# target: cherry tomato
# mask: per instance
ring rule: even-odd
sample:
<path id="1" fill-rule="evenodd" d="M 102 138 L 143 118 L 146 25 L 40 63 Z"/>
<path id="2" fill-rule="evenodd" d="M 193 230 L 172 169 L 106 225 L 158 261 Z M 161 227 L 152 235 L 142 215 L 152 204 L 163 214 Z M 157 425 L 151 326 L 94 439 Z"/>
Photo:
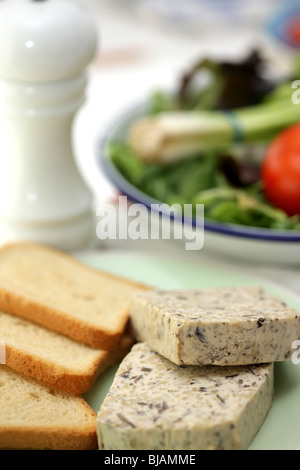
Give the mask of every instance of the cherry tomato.
<path id="1" fill-rule="evenodd" d="M 299 45 L 300 43 L 300 16 L 296 17 L 292 20 L 291 21 L 287 29 L 287 33 L 288 35 L 295 45 Z"/>
<path id="2" fill-rule="evenodd" d="M 262 165 L 262 179 L 264 186 L 265 195 L 269 202 L 273 205 L 281 209 L 291 216 L 300 214 L 300 123 L 287 128 L 278 135 L 269 146 L 266 152 Z"/>

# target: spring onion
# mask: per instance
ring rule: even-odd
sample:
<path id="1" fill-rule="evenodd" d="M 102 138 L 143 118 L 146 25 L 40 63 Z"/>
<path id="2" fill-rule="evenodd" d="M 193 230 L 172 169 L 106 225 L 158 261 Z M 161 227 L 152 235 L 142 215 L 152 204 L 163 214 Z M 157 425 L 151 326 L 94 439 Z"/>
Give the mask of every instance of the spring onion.
<path id="1" fill-rule="evenodd" d="M 235 110 L 231 112 L 210 110 L 200 111 L 184 111 L 166 112 L 141 118 L 134 123 L 129 131 L 128 138 L 128 144 L 134 153 L 143 161 L 156 161 L 169 162 L 190 156 L 209 147 L 221 148 L 238 140 L 242 140 L 247 143 L 252 142 L 267 142 L 284 128 L 300 121 L 300 107 L 292 103 L 291 97 L 275 99 L 257 105 Z"/>

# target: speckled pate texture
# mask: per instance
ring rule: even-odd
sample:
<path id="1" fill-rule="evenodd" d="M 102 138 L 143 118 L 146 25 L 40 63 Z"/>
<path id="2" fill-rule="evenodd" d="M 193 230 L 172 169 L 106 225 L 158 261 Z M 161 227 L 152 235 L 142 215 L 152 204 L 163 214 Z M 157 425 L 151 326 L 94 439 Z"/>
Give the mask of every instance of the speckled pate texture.
<path id="1" fill-rule="evenodd" d="M 273 394 L 273 364 L 232 367 L 221 367 L 213 366 L 197 367 L 193 366 L 179 367 L 151 350 L 145 343 L 138 343 L 132 349 L 120 366 L 110 389 L 97 416 L 97 431 L 99 448 L 106 450 L 168 450 L 247 449 L 270 410 Z"/>
<path id="2" fill-rule="evenodd" d="M 289 360 L 293 352 L 292 343 L 300 337 L 300 316 L 298 312 L 284 303 L 281 299 L 268 293 L 259 287 L 221 287 L 216 288 L 193 290 L 160 291 L 141 293 L 133 298 L 130 314 L 133 332 L 138 340 L 145 342 L 155 351 L 179 365 L 236 365 L 255 364 Z"/>

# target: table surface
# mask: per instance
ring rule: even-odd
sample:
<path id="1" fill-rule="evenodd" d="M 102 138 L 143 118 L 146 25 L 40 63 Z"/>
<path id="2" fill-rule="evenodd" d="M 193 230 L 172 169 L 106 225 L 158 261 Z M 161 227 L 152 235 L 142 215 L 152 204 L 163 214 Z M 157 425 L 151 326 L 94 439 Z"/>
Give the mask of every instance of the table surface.
<path id="1" fill-rule="evenodd" d="M 96 161 L 96 147 L 101 135 L 116 116 L 128 107 L 146 97 L 154 88 L 173 87 L 179 77 L 199 56 L 227 56 L 240 54 L 261 43 L 283 70 L 288 70 L 291 51 L 285 50 L 283 55 L 280 47 L 272 48 L 272 42 L 257 21 L 248 28 L 244 26 L 222 30 L 217 24 L 210 27 L 204 21 L 194 24 L 190 27 L 186 24 L 178 21 L 170 22 L 141 10 L 134 9 L 134 2 L 127 0 L 127 9 L 122 1 L 114 0 L 85 0 L 85 4 L 90 10 L 96 20 L 99 32 L 99 41 L 98 54 L 89 70 L 89 78 L 85 102 L 78 114 L 74 123 L 74 149 L 78 165 L 83 176 L 95 194 L 96 201 L 100 203 L 109 200 L 117 193 L 100 170 Z M 251 274 L 265 277 L 293 290 L 296 294 L 300 295 L 300 269 L 286 267 L 268 266 L 263 263 L 252 263 L 241 260 L 227 259 L 204 251 L 199 254 L 199 262 L 203 261 L 222 266 L 228 265 L 247 270 Z M 137 250 L 154 253 L 159 256 L 176 257 L 183 260 L 194 259 L 194 254 L 170 243 L 164 242 L 152 244 L 148 242 L 102 242 L 102 250 Z"/>

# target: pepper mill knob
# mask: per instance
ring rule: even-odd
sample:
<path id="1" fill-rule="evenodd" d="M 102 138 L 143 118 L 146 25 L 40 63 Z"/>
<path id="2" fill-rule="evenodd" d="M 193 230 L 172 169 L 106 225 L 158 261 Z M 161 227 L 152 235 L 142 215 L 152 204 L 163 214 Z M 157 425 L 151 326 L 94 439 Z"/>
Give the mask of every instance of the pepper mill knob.
<path id="1" fill-rule="evenodd" d="M 87 83 L 87 67 L 94 58 L 97 47 L 97 28 L 87 11 L 73 0 L 2 0 L 0 6 L 0 243 L 15 240 L 27 240 L 50 244 L 65 250 L 74 250 L 89 247 L 94 238 L 93 195 L 78 171 L 72 146 L 72 126 L 76 113 L 85 100 L 85 90 Z"/>

